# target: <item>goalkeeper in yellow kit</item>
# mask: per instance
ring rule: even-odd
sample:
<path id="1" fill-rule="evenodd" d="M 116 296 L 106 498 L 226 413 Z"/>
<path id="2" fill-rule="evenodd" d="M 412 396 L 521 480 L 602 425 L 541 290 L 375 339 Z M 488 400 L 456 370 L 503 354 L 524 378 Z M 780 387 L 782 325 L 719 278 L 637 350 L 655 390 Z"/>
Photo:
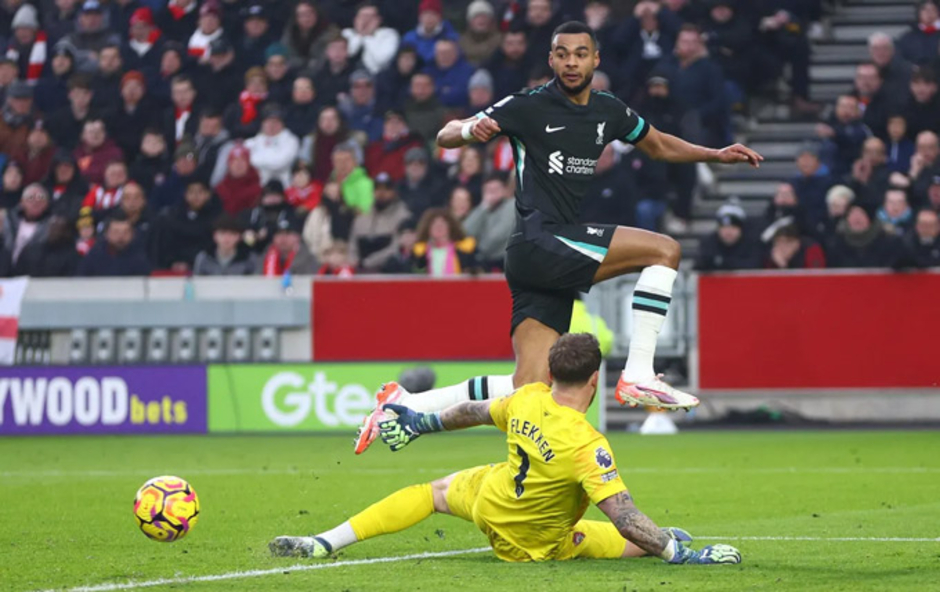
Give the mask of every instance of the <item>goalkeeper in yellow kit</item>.
<path id="1" fill-rule="evenodd" d="M 638 510 L 621 479 L 609 443 L 584 417 L 596 394 L 601 356 L 596 339 L 588 334 L 566 334 L 549 351 L 549 365 L 553 383 L 551 387 L 541 383 L 526 385 L 507 398 L 459 403 L 438 413 L 422 414 L 398 405 L 385 405 L 385 410 L 398 416 L 380 423 L 383 439 L 395 452 L 425 433 L 493 424 L 506 433 L 509 453 L 507 462 L 467 469 L 439 480 L 399 490 L 333 529 L 311 537 L 277 537 L 269 546 L 274 555 L 326 557 L 349 544 L 409 528 L 435 512 L 449 514 L 474 522 L 487 537 L 497 557 L 507 561 L 526 561 L 657 556 L 671 563 L 702 564 L 741 563 L 739 551 L 728 545 L 707 546 L 699 552 L 683 545 L 692 539 L 684 530 L 660 527 Z M 581 519 L 591 501 L 608 516 L 609 522 Z"/>

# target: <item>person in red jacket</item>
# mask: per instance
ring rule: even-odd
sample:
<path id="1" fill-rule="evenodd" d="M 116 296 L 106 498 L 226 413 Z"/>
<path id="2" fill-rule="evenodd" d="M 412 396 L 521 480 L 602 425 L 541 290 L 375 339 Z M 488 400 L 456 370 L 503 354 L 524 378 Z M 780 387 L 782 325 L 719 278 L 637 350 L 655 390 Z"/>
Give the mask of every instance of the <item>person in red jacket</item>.
<path id="1" fill-rule="evenodd" d="M 258 205 L 258 201 L 262 191 L 259 174 L 250 164 L 250 151 L 239 141 L 233 146 L 228 155 L 227 160 L 228 165 L 226 174 L 221 181 L 214 189 L 221 200 L 223 209 L 231 215 L 237 215 Z"/>
<path id="2" fill-rule="evenodd" d="M 79 145 L 73 153 L 82 176 L 90 183 L 103 184 L 105 169 L 110 161 L 124 161 L 124 154 L 114 141 L 108 138 L 104 122 L 101 118 L 93 117 L 85 121 Z"/>
<path id="3" fill-rule="evenodd" d="M 412 148 L 423 146 L 422 138 L 410 130 L 405 120 L 403 113 L 397 110 L 390 110 L 385 113 L 382 138 L 371 142 L 367 145 L 365 153 L 365 166 L 370 176 L 374 177 L 380 172 L 387 172 L 396 183 L 402 180 L 405 174 L 405 154 Z"/>
<path id="4" fill-rule="evenodd" d="M 52 142 L 48 131 L 43 125 L 43 121 L 37 121 L 27 137 L 26 144 L 21 146 L 13 155 L 13 160 L 17 162 L 23 170 L 24 180 L 24 185 L 43 181 L 49 172 L 56 149 Z"/>

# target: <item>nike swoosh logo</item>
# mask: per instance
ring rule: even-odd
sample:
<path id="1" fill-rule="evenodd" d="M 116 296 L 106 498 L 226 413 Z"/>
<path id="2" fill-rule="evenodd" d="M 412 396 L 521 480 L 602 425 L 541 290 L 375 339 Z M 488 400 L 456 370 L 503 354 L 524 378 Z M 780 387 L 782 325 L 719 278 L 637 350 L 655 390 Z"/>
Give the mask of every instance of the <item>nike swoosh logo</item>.
<path id="1" fill-rule="evenodd" d="M 556 127 L 554 128 L 548 125 L 546 125 L 545 130 L 546 133 L 552 133 L 565 129 L 565 126 Z"/>

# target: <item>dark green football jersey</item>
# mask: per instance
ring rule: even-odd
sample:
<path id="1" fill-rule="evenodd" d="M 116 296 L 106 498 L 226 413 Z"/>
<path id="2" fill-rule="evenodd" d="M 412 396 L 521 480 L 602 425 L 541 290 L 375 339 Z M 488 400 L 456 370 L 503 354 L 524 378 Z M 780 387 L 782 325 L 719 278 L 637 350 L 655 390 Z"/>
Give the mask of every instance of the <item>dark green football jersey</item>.
<path id="1" fill-rule="evenodd" d="M 606 92 L 592 91 L 587 105 L 573 104 L 553 80 L 542 86 L 510 95 L 476 115 L 492 117 L 512 143 L 517 176 L 516 202 L 517 208 L 517 233 L 543 223 L 574 224 L 578 221 L 580 202 L 588 190 L 599 157 L 605 146 L 614 140 L 635 143 L 643 139 L 649 131 L 648 123 L 613 95 Z"/>

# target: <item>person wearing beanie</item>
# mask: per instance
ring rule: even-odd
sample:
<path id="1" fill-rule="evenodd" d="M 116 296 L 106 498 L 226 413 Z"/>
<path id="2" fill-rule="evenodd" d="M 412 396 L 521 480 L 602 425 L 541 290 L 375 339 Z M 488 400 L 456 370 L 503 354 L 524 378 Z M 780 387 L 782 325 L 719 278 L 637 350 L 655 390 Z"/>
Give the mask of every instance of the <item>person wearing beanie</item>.
<path id="1" fill-rule="evenodd" d="M 222 38 L 224 34 L 222 23 L 222 9 L 217 0 L 206 0 L 199 9 L 198 27 L 189 38 L 188 45 L 188 54 L 200 63 L 207 63 L 212 51 L 210 45 L 214 40 Z"/>
<path id="2" fill-rule="evenodd" d="M 37 117 L 33 104 L 33 89 L 26 81 L 16 80 L 9 85 L 6 94 L 6 99 L 0 112 L 0 153 L 10 154 L 25 143 L 28 135 Z"/>
<path id="3" fill-rule="evenodd" d="M 109 127 L 112 131 L 112 136 L 124 152 L 128 162 L 133 162 L 138 154 L 145 129 L 157 125 L 158 121 L 157 111 L 147 95 L 144 75 L 140 71 L 130 70 L 121 77 L 118 104 L 106 114 Z"/>
<path id="4" fill-rule="evenodd" d="M 82 202 L 89 188 L 88 184 L 79 173 L 77 165 L 70 151 L 59 147 L 53 157 L 49 170 L 48 175 L 43 184 L 50 196 L 51 208 L 54 215 L 62 216 L 74 223 L 78 220 Z"/>
<path id="5" fill-rule="evenodd" d="M 287 271 L 294 275 L 312 275 L 316 273 L 319 266 L 316 258 L 309 250 L 301 238 L 301 233 L 303 229 L 303 220 L 291 211 L 278 220 L 271 243 L 263 257 L 261 274 L 268 277 L 283 276 Z"/>
<path id="6" fill-rule="evenodd" d="M 197 27 L 199 18 L 199 0 L 168 0 L 164 9 L 157 12 L 156 17 L 156 24 L 168 40 L 180 43 L 185 45 Z"/>
<path id="7" fill-rule="evenodd" d="M 221 111 L 241 101 L 240 94 L 245 88 L 247 81 L 246 70 L 238 65 L 236 50 L 226 38 L 219 38 L 210 43 L 211 52 L 208 62 L 197 67 L 195 78 L 201 103 L 205 106 Z M 248 70 L 256 76 L 257 68 L 252 68 Z M 268 93 L 265 87 L 264 94 Z"/>
<path id="8" fill-rule="evenodd" d="M 120 46 L 121 42 L 120 36 L 105 25 L 104 6 L 97 0 L 84 0 L 81 5 L 75 30 L 60 41 L 67 44 L 74 50 L 79 71 L 93 73 L 97 70 L 97 55 L 105 46 Z"/>
<path id="9" fill-rule="evenodd" d="M 158 267 L 180 272 L 191 271 L 197 255 L 201 252 L 213 248 L 213 223 L 221 213 L 221 208 L 218 198 L 213 195 L 206 182 L 199 178 L 193 178 L 186 181 L 183 200 L 172 206 L 161 214 L 156 225 L 155 252 L 155 262 Z"/>
<path id="10" fill-rule="evenodd" d="M 78 13 L 81 7 L 81 2 L 65 2 L 61 3 L 55 3 L 52 8 L 43 11 L 43 27 L 46 32 L 48 46 L 52 48 L 59 44 L 65 37 L 74 32 Z"/>
<path id="11" fill-rule="evenodd" d="M 479 67 L 488 61 L 499 47 L 501 42 L 502 36 L 498 28 L 493 7 L 488 0 L 475 0 L 467 7 L 467 26 L 464 32 L 459 36 L 459 45 L 468 62 L 475 67 Z"/>
<path id="12" fill-rule="evenodd" d="M 397 52 L 400 39 L 397 31 L 389 27 L 382 27 L 382 15 L 376 5 L 367 3 L 360 6 L 357 11 L 353 26 L 342 30 L 342 35 L 348 42 L 348 52 L 354 61 L 359 61 L 364 68 L 374 75 L 384 69 L 391 61 Z"/>
<path id="13" fill-rule="evenodd" d="M 160 59 L 164 43 L 162 32 L 155 26 L 153 14 L 149 7 L 138 7 L 131 15 L 129 19 L 128 39 L 123 46 L 124 50 L 123 58 L 128 69 L 141 71 L 148 77 L 153 77 L 158 73 L 160 66 Z"/>
<path id="14" fill-rule="evenodd" d="M 240 13 L 242 20 L 242 33 L 235 40 L 239 66 L 243 69 L 255 66 L 263 66 L 266 60 L 265 50 L 276 40 L 271 28 L 269 15 L 263 3 L 256 1 L 251 1 Z"/>
<path id="15" fill-rule="evenodd" d="M 257 206 L 262 192 L 259 174 L 251 165 L 249 152 L 242 142 L 235 142 L 227 154 L 225 174 L 220 183 L 215 186 L 215 190 L 221 201 L 223 209 L 231 215 L 238 215 Z"/>
<path id="16" fill-rule="evenodd" d="M 35 87 L 35 105 L 39 112 L 48 115 L 68 106 L 68 80 L 75 71 L 75 59 L 71 50 L 66 45 L 53 47 L 50 66 L 45 75 L 37 83 Z"/>
<path id="17" fill-rule="evenodd" d="M 419 57 L 426 63 L 430 63 L 434 57 L 434 49 L 436 42 L 442 39 L 457 41 L 459 36 L 449 21 L 443 19 L 441 0 L 421 0 L 418 11 L 418 23 L 416 28 L 406 33 L 402 40 L 402 44 L 411 46 L 415 48 Z"/>
<path id="18" fill-rule="evenodd" d="M 198 254 L 193 265 L 193 275 L 202 276 L 241 276 L 258 274 L 260 265 L 258 257 L 248 247 L 242 240 L 243 224 L 235 217 L 224 212 L 213 223 L 213 236 L 214 247 L 203 251 Z"/>
<path id="19" fill-rule="evenodd" d="M 28 136 L 25 144 L 17 149 L 11 156 L 12 160 L 19 164 L 23 172 L 23 185 L 40 182 L 46 178 L 52 163 L 56 150 L 48 131 L 41 120 L 36 121 Z"/>
<path id="20" fill-rule="evenodd" d="M 282 105 L 290 102 L 292 86 L 292 77 L 288 60 L 288 51 L 286 47 L 277 42 L 268 46 L 265 52 L 264 70 L 268 80 L 270 100 Z"/>
<path id="21" fill-rule="evenodd" d="M 723 271 L 757 269 L 761 267 L 760 248 L 751 238 L 746 227 L 746 213 L 740 205 L 734 202 L 729 202 L 719 208 L 717 215 L 718 229 L 702 241 L 698 257 L 694 268 L 699 271 Z"/>
<path id="22" fill-rule="evenodd" d="M 7 57 L 17 62 L 20 78 L 35 84 L 41 77 L 47 60 L 48 42 L 47 34 L 41 29 L 36 8 L 29 4 L 22 4 L 17 11 L 11 23 L 12 33 L 11 40 L 6 52 Z"/>
<path id="23" fill-rule="evenodd" d="M 242 213 L 239 218 L 245 223 L 244 242 L 255 252 L 261 254 L 266 252 L 279 226 L 285 220 L 294 215 L 293 209 L 287 203 L 283 185 L 278 181 L 270 181 L 262 188 L 257 206 Z"/>
<path id="24" fill-rule="evenodd" d="M 280 106 L 274 103 L 268 103 L 261 111 L 261 124 L 259 133 L 246 141 L 245 145 L 251 153 L 251 163 L 258 171 L 263 184 L 271 180 L 277 180 L 283 185 L 288 185 L 290 181 L 290 169 L 299 152 L 300 144 L 298 138 L 285 127 L 283 119 L 284 115 Z"/>
<path id="25" fill-rule="evenodd" d="M 494 96 L 493 78 L 487 70 L 481 68 L 474 73 L 471 77 L 468 84 L 469 110 L 470 113 L 476 113 L 482 111 L 494 102 Z"/>

